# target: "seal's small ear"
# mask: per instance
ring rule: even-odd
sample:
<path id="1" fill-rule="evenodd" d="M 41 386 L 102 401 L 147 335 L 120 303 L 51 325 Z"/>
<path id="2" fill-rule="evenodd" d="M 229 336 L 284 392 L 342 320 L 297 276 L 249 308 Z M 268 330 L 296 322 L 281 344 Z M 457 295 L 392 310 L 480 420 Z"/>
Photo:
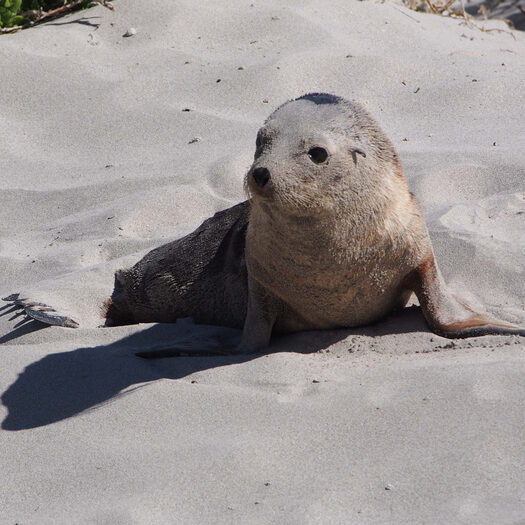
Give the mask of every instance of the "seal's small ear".
<path id="1" fill-rule="evenodd" d="M 350 149 L 354 163 L 355 164 L 357 164 L 357 153 L 365 158 L 366 158 L 366 154 L 364 150 L 356 146 L 352 146 Z"/>

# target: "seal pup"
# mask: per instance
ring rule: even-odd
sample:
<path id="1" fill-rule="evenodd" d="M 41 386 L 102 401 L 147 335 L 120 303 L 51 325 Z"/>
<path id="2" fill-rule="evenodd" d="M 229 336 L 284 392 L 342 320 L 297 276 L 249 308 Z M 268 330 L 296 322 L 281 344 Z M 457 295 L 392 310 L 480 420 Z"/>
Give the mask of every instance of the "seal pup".
<path id="1" fill-rule="evenodd" d="M 237 347 L 209 348 L 210 353 L 253 353 L 267 346 L 272 333 L 357 326 L 375 322 L 394 310 L 405 306 L 412 293 L 416 293 L 429 328 L 438 335 L 454 338 L 496 334 L 525 334 L 525 330 L 476 311 L 464 301 L 449 292 L 438 269 L 423 216 L 414 196 L 410 191 L 394 146 L 375 121 L 361 105 L 330 94 L 312 93 L 287 102 L 274 111 L 257 134 L 254 161 L 245 178 L 248 200 L 216 214 L 187 236 L 153 250 L 131 268 L 116 272 L 113 295 L 105 304 L 107 326 L 145 322 L 174 322 L 177 318 L 190 317 L 197 323 L 222 325 L 243 329 L 241 343 Z M 178 350 L 140 353 L 144 357 L 162 357 L 182 354 Z M 42 314 L 62 318 L 51 310 Z"/>
<path id="2" fill-rule="evenodd" d="M 188 236 L 152 251 L 130 269 L 117 272 L 114 293 L 107 306 L 107 324 L 162 321 L 169 322 L 181 317 L 192 317 L 195 322 L 243 328 L 242 339 L 237 352 L 253 352 L 268 346 L 272 333 L 357 326 L 375 322 L 394 310 L 405 306 L 412 293 L 416 293 L 430 330 L 442 336 L 454 338 L 494 334 L 525 334 L 525 330 L 475 311 L 464 301 L 449 292 L 437 267 L 427 229 L 419 206 L 409 188 L 394 146 L 371 116 L 359 104 L 325 93 L 306 94 L 282 105 L 269 117 L 257 135 L 254 161 L 245 178 L 245 183 L 250 199 L 217 214 Z"/>

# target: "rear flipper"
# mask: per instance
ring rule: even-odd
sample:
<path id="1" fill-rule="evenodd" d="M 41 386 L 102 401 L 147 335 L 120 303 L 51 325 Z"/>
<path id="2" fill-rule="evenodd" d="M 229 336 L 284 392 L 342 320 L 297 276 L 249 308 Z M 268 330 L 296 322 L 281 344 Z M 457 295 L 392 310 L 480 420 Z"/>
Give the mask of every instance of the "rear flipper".
<path id="1" fill-rule="evenodd" d="M 525 329 L 491 317 L 487 314 L 475 311 L 463 300 L 452 294 L 448 289 L 435 262 L 434 256 L 431 251 L 426 259 L 412 272 L 408 275 L 405 283 L 408 288 L 412 289 L 418 298 L 425 318 L 432 331 L 441 336 L 449 338 L 462 338 L 489 335 L 518 335 L 525 336 Z"/>
<path id="2" fill-rule="evenodd" d="M 41 282 L 2 299 L 30 318 L 37 320 L 45 324 L 73 328 L 93 328 L 99 326 L 104 322 L 103 313 L 103 303 L 110 296 L 113 285 L 115 267 L 120 261 L 112 261 L 89 269 L 81 270 Z"/>
<path id="3" fill-rule="evenodd" d="M 20 297 L 19 293 L 2 298 L 2 300 L 12 304 L 15 309 L 23 310 L 26 315 L 31 318 L 44 323 L 44 324 L 75 328 L 79 326 L 78 322 L 72 318 L 65 312 L 56 309 L 42 302 L 38 302 L 27 297 Z"/>

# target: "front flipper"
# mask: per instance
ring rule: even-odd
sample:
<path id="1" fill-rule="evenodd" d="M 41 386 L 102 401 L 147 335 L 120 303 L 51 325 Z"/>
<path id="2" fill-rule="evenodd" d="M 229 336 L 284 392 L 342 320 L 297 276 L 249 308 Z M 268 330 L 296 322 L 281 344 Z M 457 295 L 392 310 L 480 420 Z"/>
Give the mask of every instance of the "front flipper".
<path id="1" fill-rule="evenodd" d="M 434 256 L 431 251 L 426 259 L 406 277 L 405 286 L 412 289 L 418 298 L 425 318 L 432 331 L 441 336 L 449 338 L 462 338 L 489 335 L 520 335 L 525 336 L 525 329 L 491 317 L 484 313 L 475 311 L 463 300 L 452 294 L 447 287 L 435 262 Z"/>
<path id="2" fill-rule="evenodd" d="M 269 345 L 273 328 L 279 311 L 282 307 L 279 300 L 269 291 L 267 290 L 254 279 L 248 276 L 248 290 L 249 288 L 247 314 L 243 329 L 241 341 L 236 350 L 239 353 L 246 354 L 257 353 Z"/>

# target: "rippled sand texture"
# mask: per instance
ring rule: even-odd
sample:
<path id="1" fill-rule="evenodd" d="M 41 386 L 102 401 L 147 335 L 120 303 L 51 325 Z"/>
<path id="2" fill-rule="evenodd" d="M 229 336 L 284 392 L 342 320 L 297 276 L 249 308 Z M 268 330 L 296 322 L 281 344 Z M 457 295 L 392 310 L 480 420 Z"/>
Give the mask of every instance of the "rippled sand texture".
<path id="1" fill-rule="evenodd" d="M 451 287 L 504 320 L 525 325 L 525 135 L 522 116 L 525 105 L 525 34 L 496 21 L 484 25 L 505 31 L 484 32 L 456 20 L 410 11 L 394 3 L 334 1 L 299 2 L 164 2 L 119 1 L 114 12 L 98 7 L 0 39 L 0 296 L 24 290 L 73 313 L 82 323 L 77 330 L 21 322 L 8 307 L 0 310 L 0 422 L 1 522 L 26 524 L 259 523 L 293 524 L 318 523 L 520 523 L 524 518 L 525 345 L 519 337 L 485 337 L 450 342 L 429 332 L 415 307 L 368 328 L 298 334 L 275 340 L 270 353 L 258 356 L 140 360 L 134 352 L 176 341 L 206 340 L 238 333 L 184 323 L 100 329 L 100 303 L 111 293 L 113 269 L 134 263 L 147 250 L 188 233 L 214 212 L 244 199 L 242 181 L 253 155 L 256 131 L 271 111 L 286 100 L 310 91 L 326 91 L 363 102 L 396 144 L 413 190 L 423 207 L 441 270 Z M 121 37 L 131 27 L 137 28 L 134 37 Z"/>

